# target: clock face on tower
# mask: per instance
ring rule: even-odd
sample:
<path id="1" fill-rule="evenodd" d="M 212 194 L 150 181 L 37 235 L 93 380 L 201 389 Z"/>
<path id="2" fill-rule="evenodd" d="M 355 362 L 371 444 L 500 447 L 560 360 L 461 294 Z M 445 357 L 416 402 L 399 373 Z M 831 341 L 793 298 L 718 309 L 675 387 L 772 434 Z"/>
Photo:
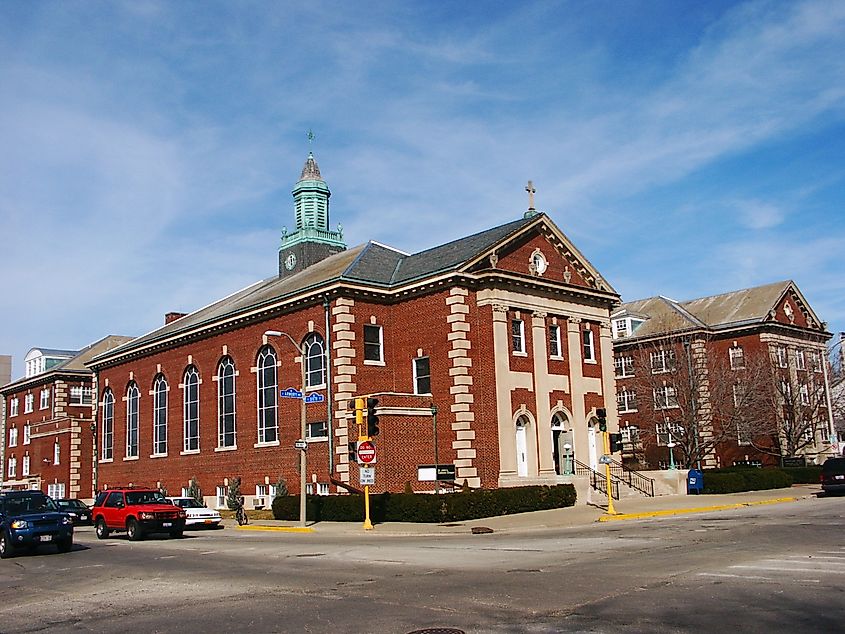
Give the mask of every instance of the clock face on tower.
<path id="1" fill-rule="evenodd" d="M 291 253 L 285 258 L 284 262 L 286 269 L 290 271 L 296 266 L 296 258 L 295 254 Z"/>

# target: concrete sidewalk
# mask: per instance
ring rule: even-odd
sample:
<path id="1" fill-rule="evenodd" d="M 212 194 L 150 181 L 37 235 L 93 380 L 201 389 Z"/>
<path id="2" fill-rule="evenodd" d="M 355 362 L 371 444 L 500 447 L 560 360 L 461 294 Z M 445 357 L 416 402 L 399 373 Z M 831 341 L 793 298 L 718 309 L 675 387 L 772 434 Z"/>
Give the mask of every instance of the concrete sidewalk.
<path id="1" fill-rule="evenodd" d="M 697 513 L 727 512 L 748 506 L 794 502 L 817 495 L 822 491 L 818 485 L 796 485 L 790 488 L 719 495 L 675 495 L 650 498 L 642 497 L 627 497 L 614 503 L 617 516 L 606 515 L 605 500 L 595 493 L 594 498 L 602 506 L 579 505 L 572 507 L 442 524 L 432 524 L 389 522 L 375 525 L 373 530 L 364 530 L 361 522 L 322 522 L 309 524 L 307 528 L 298 527 L 296 522 L 268 520 L 256 520 L 247 526 L 239 527 L 231 520 L 225 520 L 226 526 L 243 531 L 273 531 L 314 534 L 401 536 L 433 536 L 455 534 L 469 534 L 474 527 L 485 527 L 497 532 L 510 533 L 588 525 L 596 522 L 656 519 L 663 517 Z"/>

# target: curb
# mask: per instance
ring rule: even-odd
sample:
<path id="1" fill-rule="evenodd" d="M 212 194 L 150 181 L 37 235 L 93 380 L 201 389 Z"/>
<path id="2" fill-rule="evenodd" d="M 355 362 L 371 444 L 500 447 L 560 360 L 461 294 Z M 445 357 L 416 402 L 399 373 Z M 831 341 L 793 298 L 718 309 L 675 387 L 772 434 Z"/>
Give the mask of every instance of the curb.
<path id="1" fill-rule="evenodd" d="M 663 510 L 628 514 L 603 515 L 597 520 L 600 522 L 635 519 L 640 519 L 685 514 L 706 512 L 736 509 L 753 506 L 762 505 L 766 505 L 798 501 L 798 497 L 785 497 L 766 500 L 702 507 Z"/>
<path id="2" fill-rule="evenodd" d="M 259 525 L 243 525 L 235 527 L 237 530 L 258 531 L 284 532 L 299 533 L 312 533 L 316 531 L 313 528 L 307 527 L 283 527 Z"/>

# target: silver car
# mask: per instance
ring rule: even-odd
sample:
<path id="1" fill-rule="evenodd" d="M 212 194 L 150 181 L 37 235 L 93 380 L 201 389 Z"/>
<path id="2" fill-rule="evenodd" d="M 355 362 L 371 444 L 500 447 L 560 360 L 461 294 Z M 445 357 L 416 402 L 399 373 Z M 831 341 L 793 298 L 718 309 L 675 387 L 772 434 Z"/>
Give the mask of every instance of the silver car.
<path id="1" fill-rule="evenodd" d="M 202 527 L 215 528 L 219 527 L 222 520 L 221 515 L 216 510 L 210 509 L 203 504 L 192 497 L 168 497 L 167 500 L 185 510 L 186 516 L 185 528 L 195 528 Z"/>

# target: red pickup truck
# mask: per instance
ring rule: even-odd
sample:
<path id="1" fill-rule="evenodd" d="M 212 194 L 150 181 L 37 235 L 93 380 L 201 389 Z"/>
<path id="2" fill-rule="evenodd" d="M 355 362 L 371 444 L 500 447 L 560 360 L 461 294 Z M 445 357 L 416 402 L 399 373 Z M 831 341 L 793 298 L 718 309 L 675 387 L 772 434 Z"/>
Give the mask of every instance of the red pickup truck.
<path id="1" fill-rule="evenodd" d="M 112 531 L 125 531 L 131 541 L 141 540 L 148 533 L 166 533 L 175 538 L 181 537 L 184 529 L 186 514 L 184 510 L 172 504 L 157 489 L 137 488 L 117 488 L 100 492 L 95 499 L 92 515 L 97 537 L 105 540 Z"/>

